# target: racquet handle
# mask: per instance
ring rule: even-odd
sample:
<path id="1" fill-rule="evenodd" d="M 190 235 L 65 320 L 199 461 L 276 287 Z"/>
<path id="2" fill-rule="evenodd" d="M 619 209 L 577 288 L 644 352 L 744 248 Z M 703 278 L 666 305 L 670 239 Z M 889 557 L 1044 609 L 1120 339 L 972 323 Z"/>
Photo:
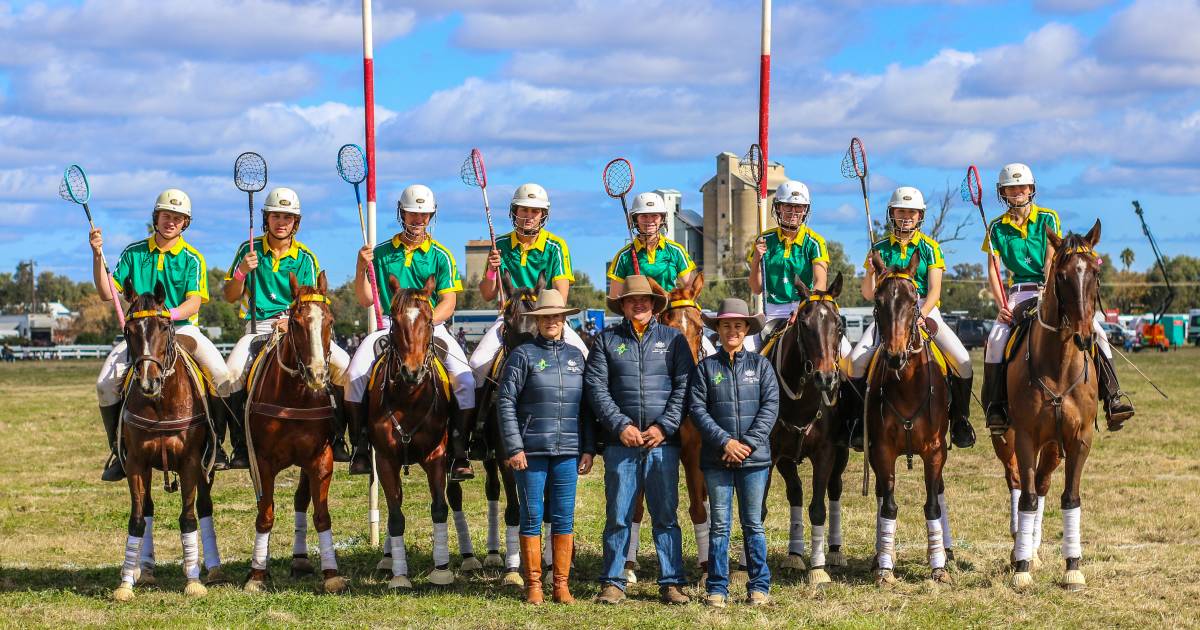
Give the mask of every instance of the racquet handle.
<path id="1" fill-rule="evenodd" d="M 250 313 L 251 329 L 256 335 L 257 331 L 256 303 L 255 294 L 255 275 L 252 270 L 250 275 L 248 284 L 249 294 L 248 304 Z M 249 222 L 249 234 L 248 243 L 249 251 L 254 251 L 253 204 L 253 192 L 248 192 Z"/>
<path id="2" fill-rule="evenodd" d="M 492 251 L 497 249 L 495 232 L 485 183 L 481 183 L 480 187 L 485 211 L 486 222 L 488 226 Z M 489 277 L 495 277 L 497 291 L 496 293 L 501 312 L 506 298 L 504 294 L 503 284 L 500 280 L 498 270 L 494 272 L 489 269 Z"/>
<path id="3" fill-rule="evenodd" d="M 383 323 L 377 279 L 373 262 L 368 265 L 368 276 L 372 292 L 374 312 L 377 329 L 383 329 Z M 359 196 L 357 184 L 355 186 L 356 198 L 358 201 L 358 211 L 363 238 L 364 246 L 371 246 L 365 228 L 362 209 L 361 200 Z"/>
<path id="4" fill-rule="evenodd" d="M 873 223 L 870 212 L 869 200 L 869 196 L 867 192 L 865 179 L 860 178 L 860 183 L 862 190 L 868 230 L 868 235 L 869 239 L 868 246 L 875 244 L 875 236 L 873 228 Z"/>
<path id="5" fill-rule="evenodd" d="M 623 210 L 629 226 L 631 240 L 630 243 L 630 251 L 632 264 L 635 275 L 641 275 L 640 265 L 636 254 L 636 250 L 635 246 L 637 237 L 634 225 L 629 214 L 625 194 L 623 193 L 620 197 Z"/>
<path id="6" fill-rule="evenodd" d="M 101 263 L 108 283 L 114 309 L 118 324 L 120 328 L 124 329 L 125 320 L 114 278 L 107 263 L 103 249 L 101 249 L 100 254 Z M 96 229 L 87 203 L 82 203 L 91 231 Z"/>
<path id="7" fill-rule="evenodd" d="M 988 256 L 989 262 L 1000 286 L 999 294 L 1001 306 L 1006 309 L 1008 308 L 1007 294 L 1004 292 L 1003 277 L 996 255 L 990 251 L 990 246 Z M 980 213 L 983 224 L 985 228 L 985 239 L 989 238 L 987 234 L 987 222 L 986 215 L 982 207 L 982 202 L 976 205 Z"/>

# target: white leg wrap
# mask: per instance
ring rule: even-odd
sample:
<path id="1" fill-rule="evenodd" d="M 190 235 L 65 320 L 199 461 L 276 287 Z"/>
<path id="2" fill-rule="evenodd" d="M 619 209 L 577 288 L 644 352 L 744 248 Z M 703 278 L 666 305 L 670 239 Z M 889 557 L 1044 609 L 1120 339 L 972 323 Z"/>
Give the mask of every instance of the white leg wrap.
<path id="1" fill-rule="evenodd" d="M 876 554 L 879 569 L 894 569 L 896 520 L 877 516 L 877 525 Z"/>
<path id="2" fill-rule="evenodd" d="M 709 558 L 710 542 L 710 521 L 706 519 L 705 523 L 693 524 L 697 546 L 698 561 L 702 563 L 707 562 Z"/>
<path id="3" fill-rule="evenodd" d="M 469 526 L 464 512 L 458 511 L 452 512 L 456 533 L 456 537 L 460 556 L 474 555 L 473 545 L 471 540 Z"/>
<path id="4" fill-rule="evenodd" d="M 829 501 L 827 514 L 828 534 L 828 541 L 829 545 L 842 545 L 842 514 L 840 501 Z"/>
<path id="5" fill-rule="evenodd" d="M 506 526 L 505 539 L 506 537 L 505 562 L 506 569 L 518 569 L 520 565 L 519 530 L 519 526 Z"/>
<path id="6" fill-rule="evenodd" d="M 442 523 L 434 523 L 432 533 L 432 542 L 433 546 L 432 559 L 435 567 L 446 566 L 449 562 L 448 524 L 444 522 Z"/>
<path id="7" fill-rule="evenodd" d="M 500 545 L 499 525 L 500 521 L 499 516 L 499 501 L 488 501 L 487 510 L 487 551 L 499 551 Z"/>
<path id="8" fill-rule="evenodd" d="M 391 551 L 392 547 L 391 540 L 392 537 L 389 536 L 385 536 L 383 542 L 383 552 L 385 556 L 391 556 Z"/>
<path id="9" fill-rule="evenodd" d="M 640 522 L 632 522 L 630 525 L 630 534 L 626 560 L 628 562 L 636 562 L 638 550 L 640 545 Z"/>
<path id="10" fill-rule="evenodd" d="M 220 566 L 222 562 L 217 543 L 212 516 L 208 517 L 203 517 L 199 519 L 199 528 L 203 550 L 205 569 L 211 569 Z"/>
<path id="11" fill-rule="evenodd" d="M 805 508 L 801 506 L 792 506 L 790 509 L 790 522 L 788 552 L 790 554 L 795 554 L 803 556 L 805 553 Z"/>
<path id="12" fill-rule="evenodd" d="M 1018 516 L 1018 531 L 1015 539 L 1013 558 L 1017 561 L 1027 561 L 1031 559 L 1033 551 L 1032 545 L 1034 525 L 1036 520 L 1036 512 L 1019 511 Z"/>
<path id="13" fill-rule="evenodd" d="M 153 523 L 154 517 L 150 516 L 145 516 L 145 529 L 142 541 L 140 556 L 140 567 L 153 569 L 155 565 L 155 558 L 153 536 Z"/>
<path id="14" fill-rule="evenodd" d="M 826 562 L 825 540 L 826 532 L 826 526 L 822 525 L 813 525 L 811 533 L 812 538 L 811 543 L 811 551 L 810 566 L 815 567 L 825 566 Z"/>
<path id="15" fill-rule="evenodd" d="M 941 514 L 940 519 L 943 543 L 943 550 L 951 550 L 953 547 L 953 541 L 950 528 L 948 505 L 944 493 L 938 495 L 938 502 Z"/>
<path id="16" fill-rule="evenodd" d="M 121 570 L 121 581 L 131 587 L 135 583 L 138 566 L 140 552 L 143 540 L 141 537 L 128 536 L 125 551 L 124 559 Z"/>
<path id="17" fill-rule="evenodd" d="M 931 569 L 945 568 L 946 558 L 945 548 L 943 545 L 943 537 L 942 524 L 940 519 L 926 520 L 927 532 L 927 551 L 928 559 Z"/>
<path id="18" fill-rule="evenodd" d="M 253 569 L 263 570 L 267 569 L 269 560 L 269 546 L 270 532 L 260 533 L 256 532 L 253 555 L 251 566 Z"/>
<path id="19" fill-rule="evenodd" d="M 1064 558 L 1082 558 L 1081 535 L 1081 507 L 1076 507 L 1071 509 L 1063 510 L 1063 534 L 1062 553 Z"/>
<path id="20" fill-rule="evenodd" d="M 183 570 L 185 577 L 189 580 L 194 580 L 199 579 L 200 574 L 199 559 L 199 536 L 197 531 L 193 531 L 188 533 L 181 533 L 181 538 L 183 557 Z"/>
<path id="21" fill-rule="evenodd" d="M 1015 538 L 1019 530 L 1018 516 L 1019 508 L 1019 500 L 1021 491 L 1017 489 L 1012 489 L 1010 492 L 1010 534 Z"/>
<path id="22" fill-rule="evenodd" d="M 338 570 L 333 540 L 332 529 L 321 532 L 318 532 L 318 539 L 322 570 Z"/>
<path id="23" fill-rule="evenodd" d="M 1043 521 L 1045 502 L 1045 496 L 1038 496 L 1038 504 L 1034 526 L 1032 548 L 1035 555 L 1039 552 L 1042 543 L 1043 527 Z"/>
<path id="24" fill-rule="evenodd" d="M 552 525 L 549 523 L 544 523 L 543 528 L 544 532 L 542 538 L 543 549 L 542 550 L 542 558 L 544 566 L 552 566 L 553 558 L 552 535 Z"/>
<path id="25" fill-rule="evenodd" d="M 308 550 L 306 538 L 307 534 L 307 514 L 304 512 L 294 512 L 294 519 L 295 527 L 294 531 L 293 556 L 307 555 Z"/>
<path id="26" fill-rule="evenodd" d="M 389 539 L 392 561 L 392 572 L 393 576 L 407 576 L 408 572 L 407 557 L 404 539 L 404 535 L 392 536 Z"/>

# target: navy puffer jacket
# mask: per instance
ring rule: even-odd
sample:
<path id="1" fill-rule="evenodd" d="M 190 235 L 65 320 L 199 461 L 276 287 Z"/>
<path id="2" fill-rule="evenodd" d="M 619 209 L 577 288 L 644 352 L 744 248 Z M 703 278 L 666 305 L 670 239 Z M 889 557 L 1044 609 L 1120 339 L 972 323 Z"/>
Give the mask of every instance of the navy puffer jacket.
<path id="1" fill-rule="evenodd" d="M 656 423 L 666 438 L 664 443 L 679 445 L 678 429 L 681 422 L 688 377 L 694 364 L 686 338 L 677 330 L 651 320 L 641 338 L 635 333 L 631 323 L 626 320 L 604 329 L 596 339 L 588 360 L 586 373 L 587 395 L 601 427 L 607 431 L 607 444 L 620 444 L 619 435 L 626 426 L 633 425 L 644 431 Z"/>
<path id="2" fill-rule="evenodd" d="M 549 340 L 539 335 L 515 349 L 505 363 L 497 392 L 497 408 L 505 457 L 510 457 L 523 450 L 527 456 L 576 456 L 582 453 L 594 453 L 591 424 L 579 419 L 583 394 L 585 359 L 580 351 L 561 340 Z"/>
<path id="3" fill-rule="evenodd" d="M 735 354 L 731 365 L 729 352 L 720 349 L 716 354 L 703 359 L 694 369 L 690 380 L 688 410 L 702 437 L 701 468 L 719 468 L 727 466 L 722 460 L 725 444 L 732 438 L 752 448 L 752 453 L 741 463 L 741 468 L 753 468 L 771 465 L 769 438 L 778 414 L 778 382 L 774 369 L 767 358 L 756 353 L 740 351 Z"/>

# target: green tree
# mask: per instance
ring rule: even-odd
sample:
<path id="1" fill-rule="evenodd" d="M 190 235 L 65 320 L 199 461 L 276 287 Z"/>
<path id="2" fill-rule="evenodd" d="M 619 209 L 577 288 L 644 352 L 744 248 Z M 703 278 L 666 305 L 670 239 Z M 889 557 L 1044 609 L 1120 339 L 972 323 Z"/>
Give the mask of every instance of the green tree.
<path id="1" fill-rule="evenodd" d="M 219 338 L 213 340 L 219 342 L 235 342 L 245 333 L 245 325 L 244 320 L 240 319 L 238 305 L 227 302 L 222 294 L 224 285 L 225 270 L 218 267 L 209 267 L 208 272 L 208 285 L 210 300 L 201 306 L 199 313 L 199 324 L 206 327 L 216 326 L 221 328 L 221 334 Z"/>
<path id="2" fill-rule="evenodd" d="M 1125 271 L 1129 271 L 1131 266 L 1134 261 L 1135 257 L 1133 250 L 1127 247 L 1120 252 L 1120 258 Z"/>

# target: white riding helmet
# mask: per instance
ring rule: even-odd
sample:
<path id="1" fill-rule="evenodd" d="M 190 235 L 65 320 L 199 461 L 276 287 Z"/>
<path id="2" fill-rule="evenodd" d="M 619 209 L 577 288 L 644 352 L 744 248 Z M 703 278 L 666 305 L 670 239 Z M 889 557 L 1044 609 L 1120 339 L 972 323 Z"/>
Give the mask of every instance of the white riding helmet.
<path id="1" fill-rule="evenodd" d="M 639 214 L 667 214 L 667 209 L 666 202 L 659 194 L 652 192 L 645 192 L 637 195 L 634 199 L 634 203 L 630 213 L 631 216 Z"/>
<path id="2" fill-rule="evenodd" d="M 272 189 L 266 199 L 262 208 L 263 214 L 273 212 L 291 214 L 297 216 L 301 216 L 301 206 L 299 198 L 296 192 L 290 188 L 282 187 Z"/>
<path id="3" fill-rule="evenodd" d="M 179 189 L 173 188 L 169 188 L 160 193 L 156 199 L 154 207 L 154 212 L 164 210 L 173 212 L 184 215 L 190 218 L 192 215 L 190 198 L 186 193 Z"/>
<path id="4" fill-rule="evenodd" d="M 436 201 L 433 193 L 429 187 L 419 184 L 415 184 L 409 186 L 404 189 L 398 202 L 397 208 L 398 212 L 401 211 L 430 214 L 436 213 L 437 207 Z"/>
<path id="5" fill-rule="evenodd" d="M 546 210 L 550 210 L 550 202 L 546 190 L 541 186 L 535 183 L 527 183 L 518 187 L 513 195 L 510 207 L 519 206 Z"/>
<path id="6" fill-rule="evenodd" d="M 1033 187 L 1025 205 L 1031 204 L 1036 193 L 1036 183 L 1032 171 L 1027 165 L 1020 163 L 1011 163 L 1004 166 L 999 173 L 996 189 L 996 194 L 999 201 L 1007 206 L 1012 206 L 1002 193 L 1004 187 L 1027 184 Z"/>
<path id="7" fill-rule="evenodd" d="M 794 180 L 789 180 L 780 185 L 776 191 L 774 200 L 774 204 L 785 204 L 810 205 L 810 195 L 808 187 L 802 182 Z"/>
<path id="8" fill-rule="evenodd" d="M 891 196 L 888 204 L 888 208 L 906 208 L 924 211 L 926 207 L 922 192 L 914 187 L 903 186 L 896 189 Z"/>

